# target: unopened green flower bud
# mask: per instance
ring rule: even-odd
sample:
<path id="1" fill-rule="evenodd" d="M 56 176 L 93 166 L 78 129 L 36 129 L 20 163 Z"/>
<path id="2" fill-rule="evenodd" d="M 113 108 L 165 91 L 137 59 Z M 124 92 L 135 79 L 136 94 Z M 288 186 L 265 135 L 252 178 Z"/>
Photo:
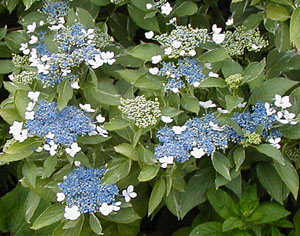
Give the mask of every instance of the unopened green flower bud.
<path id="1" fill-rule="evenodd" d="M 225 81 L 229 87 L 229 88 L 234 89 L 238 89 L 242 82 L 242 80 L 245 78 L 240 74 L 232 74 L 234 75 L 230 75 L 227 79 L 226 77 Z"/>

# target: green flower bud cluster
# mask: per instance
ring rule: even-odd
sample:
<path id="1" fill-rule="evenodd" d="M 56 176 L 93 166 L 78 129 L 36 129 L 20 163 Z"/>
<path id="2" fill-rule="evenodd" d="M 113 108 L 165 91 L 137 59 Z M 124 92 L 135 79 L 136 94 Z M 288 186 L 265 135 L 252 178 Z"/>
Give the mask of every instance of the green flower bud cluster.
<path id="1" fill-rule="evenodd" d="M 190 26 L 176 26 L 176 28 L 169 33 L 165 33 L 160 35 L 155 36 L 155 40 L 159 42 L 165 50 L 165 54 L 169 56 L 167 57 L 173 58 L 191 56 L 195 56 L 195 49 L 199 46 L 207 41 L 209 37 L 207 29 L 203 29 L 193 28 L 189 25 Z"/>
<path id="2" fill-rule="evenodd" d="M 289 159 L 290 160 L 294 162 L 296 162 L 298 160 L 299 150 L 296 148 L 292 148 L 294 149 L 289 149 L 285 150 L 285 153 L 286 155 Z"/>
<path id="3" fill-rule="evenodd" d="M 95 41 L 96 47 L 99 47 L 97 48 L 102 49 L 108 45 L 114 42 L 114 38 L 105 32 L 104 32 L 100 30 L 96 30 L 95 33 Z M 116 3 L 114 4 L 118 4 L 120 3 Z M 118 0 L 115 1 L 118 2 L 118 1 Z M 120 2 L 122 2 L 123 1 L 119 1 Z"/>
<path id="4" fill-rule="evenodd" d="M 262 139 L 261 135 L 254 132 L 253 133 L 247 132 L 243 134 L 245 139 L 241 141 L 242 146 L 245 147 L 249 146 L 250 145 L 258 145 L 262 143 Z"/>
<path id="5" fill-rule="evenodd" d="M 122 113 L 127 114 L 128 118 L 135 121 L 135 125 L 140 128 L 146 128 L 146 127 L 151 125 L 155 125 L 157 121 L 157 118 L 161 116 L 161 112 L 159 106 L 160 105 L 156 98 L 154 102 L 150 100 L 147 101 L 144 95 L 137 97 L 133 99 L 125 99 L 121 98 L 121 103 L 118 107 Z"/>
<path id="6" fill-rule="evenodd" d="M 14 82 L 25 84 L 30 84 L 35 80 L 37 76 L 37 72 L 31 71 L 24 71 L 26 70 L 22 71 L 21 73 L 17 74 L 12 74 L 14 75 L 9 78 Z"/>
<path id="7" fill-rule="evenodd" d="M 242 80 L 245 78 L 241 75 L 243 74 L 232 74 L 234 75 L 230 75 L 227 79 L 226 77 L 225 81 L 231 90 L 232 89 L 238 89 L 242 82 Z"/>
<path id="8" fill-rule="evenodd" d="M 260 32 L 258 28 L 254 29 L 248 30 L 243 26 L 242 26 L 235 28 L 237 29 L 233 32 L 229 31 L 226 31 L 226 35 L 225 39 L 221 45 L 221 46 L 225 48 L 231 57 L 232 56 L 243 55 L 245 50 L 258 52 L 259 51 L 268 45 L 268 41 L 267 41 L 261 37 Z"/>
<path id="9" fill-rule="evenodd" d="M 13 54 L 12 61 L 15 67 L 20 68 L 23 66 L 28 65 L 29 63 L 29 57 L 27 56 L 22 56 L 15 54 Z"/>

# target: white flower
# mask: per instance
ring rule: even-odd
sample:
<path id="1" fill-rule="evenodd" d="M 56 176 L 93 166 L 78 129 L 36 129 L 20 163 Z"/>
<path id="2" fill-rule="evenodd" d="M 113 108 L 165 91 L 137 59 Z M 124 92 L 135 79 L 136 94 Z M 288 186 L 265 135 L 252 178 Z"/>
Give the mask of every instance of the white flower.
<path id="1" fill-rule="evenodd" d="M 56 194 L 57 198 L 58 203 L 59 202 L 64 201 L 65 197 L 65 194 L 63 193 L 58 193 Z"/>
<path id="2" fill-rule="evenodd" d="M 251 48 L 255 50 L 259 49 L 259 46 L 258 46 L 254 44 L 253 43 L 251 47 L 253 47 Z"/>
<path id="3" fill-rule="evenodd" d="M 10 128 L 9 133 L 13 135 L 18 134 L 22 131 L 23 123 L 23 122 L 14 121 L 11 127 Z"/>
<path id="4" fill-rule="evenodd" d="M 172 129 L 173 130 L 175 134 L 180 134 L 184 131 L 186 130 L 187 126 L 173 126 Z"/>
<path id="5" fill-rule="evenodd" d="M 189 55 L 191 56 L 195 56 L 196 55 L 196 51 L 193 49 L 189 51 Z"/>
<path id="6" fill-rule="evenodd" d="M 101 52 L 101 56 L 103 60 L 103 64 L 104 63 L 111 65 L 116 61 L 114 58 L 114 52 L 107 51 L 109 52 Z"/>
<path id="7" fill-rule="evenodd" d="M 33 35 L 32 35 L 30 39 L 29 44 L 34 44 L 38 42 L 38 37 L 37 37 Z"/>
<path id="8" fill-rule="evenodd" d="M 91 108 L 91 105 L 89 104 L 84 104 L 86 105 L 80 104 L 79 103 L 80 108 L 86 112 L 95 112 L 95 110 Z"/>
<path id="9" fill-rule="evenodd" d="M 97 69 L 98 68 L 104 64 L 104 61 L 102 59 L 100 54 L 98 54 L 94 57 L 93 61 L 92 59 L 90 60 L 88 60 L 88 64 L 92 66 L 93 69 Z"/>
<path id="10" fill-rule="evenodd" d="M 99 134 L 104 137 L 108 137 L 108 131 L 104 129 L 100 126 L 97 126 L 96 128 Z"/>
<path id="11" fill-rule="evenodd" d="M 146 7 L 148 10 L 152 8 L 154 6 L 150 3 L 149 3 L 145 5 L 147 6 Z"/>
<path id="12" fill-rule="evenodd" d="M 224 110 L 220 108 L 217 108 L 217 111 L 222 114 L 227 114 L 230 112 L 228 110 L 224 109 Z"/>
<path id="13" fill-rule="evenodd" d="M 246 106 L 247 102 L 243 102 L 245 103 L 241 103 L 236 106 L 239 108 L 244 108 Z"/>
<path id="14" fill-rule="evenodd" d="M 172 48 L 170 47 L 164 49 L 164 54 L 166 55 L 170 55 L 172 52 Z"/>
<path id="15" fill-rule="evenodd" d="M 173 8 L 171 6 L 168 2 L 167 3 L 161 6 L 161 13 L 165 15 L 169 15 L 171 12 Z"/>
<path id="16" fill-rule="evenodd" d="M 176 40 L 172 42 L 172 46 L 177 49 L 182 45 L 182 42 L 181 42 L 177 40 Z"/>
<path id="17" fill-rule="evenodd" d="M 222 126 L 221 128 L 218 124 L 215 124 L 215 123 L 211 121 L 210 123 L 209 121 L 209 125 L 213 128 L 211 129 L 218 131 L 223 131 L 224 130 Z"/>
<path id="18" fill-rule="evenodd" d="M 43 147 L 39 147 L 34 151 L 38 152 L 42 152 L 43 151 Z"/>
<path id="19" fill-rule="evenodd" d="M 274 101 L 275 106 L 280 107 L 284 109 L 292 106 L 292 105 L 289 100 L 289 96 L 287 96 L 281 97 L 280 95 L 276 94 L 275 97 L 275 103 Z"/>
<path id="20" fill-rule="evenodd" d="M 209 100 L 205 102 L 201 102 L 200 100 L 199 104 L 200 106 L 206 109 L 208 108 L 212 108 L 216 107 L 216 103 L 215 105 L 211 100 Z"/>
<path id="21" fill-rule="evenodd" d="M 161 55 L 155 55 L 157 56 L 153 56 L 151 59 L 153 64 L 158 64 L 162 59 Z"/>
<path id="22" fill-rule="evenodd" d="M 71 87 L 74 89 L 80 89 L 80 87 L 77 81 L 76 81 L 72 83 L 71 82 Z"/>
<path id="23" fill-rule="evenodd" d="M 30 112 L 26 111 L 25 114 L 25 119 L 28 120 L 33 120 L 34 118 L 34 111 L 28 111 Z"/>
<path id="24" fill-rule="evenodd" d="M 280 149 L 281 145 L 279 144 L 281 140 L 281 138 L 279 137 L 274 139 L 272 138 L 271 137 L 268 141 L 272 146 L 278 149 Z"/>
<path id="25" fill-rule="evenodd" d="M 168 156 L 164 156 L 164 157 L 159 159 L 160 164 L 161 162 L 161 167 L 163 168 L 167 168 L 167 165 L 170 164 L 170 165 L 174 163 L 174 158 L 173 156 L 169 156 L 168 158 Z"/>
<path id="26" fill-rule="evenodd" d="M 175 93 L 179 93 L 179 89 L 177 88 L 172 88 L 171 91 Z"/>
<path id="27" fill-rule="evenodd" d="M 113 211 L 115 211 L 115 212 L 120 210 L 121 202 L 119 201 L 113 204 L 112 205 Z"/>
<path id="28" fill-rule="evenodd" d="M 225 26 L 229 26 L 233 25 L 234 22 L 233 17 L 232 17 L 228 18 L 228 19 L 225 24 L 227 25 Z"/>
<path id="29" fill-rule="evenodd" d="M 26 108 L 26 111 L 32 111 L 35 105 L 35 102 L 29 102 Z"/>
<path id="30" fill-rule="evenodd" d="M 41 93 L 37 91 L 37 92 L 30 91 L 29 93 L 28 91 L 28 98 L 32 100 L 33 102 L 37 102 L 40 94 Z"/>
<path id="31" fill-rule="evenodd" d="M 161 116 L 161 120 L 165 123 L 168 123 L 166 124 L 173 122 L 173 119 L 171 117 L 167 116 Z"/>
<path id="32" fill-rule="evenodd" d="M 33 24 L 27 26 L 27 33 L 33 33 L 35 31 L 36 27 L 36 22 L 31 23 Z"/>
<path id="33" fill-rule="evenodd" d="M 159 72 L 159 68 L 158 67 L 154 67 L 149 69 L 149 73 L 153 75 L 157 75 Z"/>
<path id="34" fill-rule="evenodd" d="M 59 25 L 54 25 L 47 27 L 51 30 L 49 31 L 57 31 L 62 28 L 64 28 L 64 25 L 63 24 L 57 24 Z"/>
<path id="35" fill-rule="evenodd" d="M 72 143 L 70 148 L 66 148 L 65 150 L 67 154 L 68 154 L 72 157 L 74 157 L 81 149 L 75 141 L 73 144 Z"/>
<path id="36" fill-rule="evenodd" d="M 193 82 L 192 85 L 195 87 L 199 87 L 200 86 L 200 82 L 196 81 L 197 82 Z"/>
<path id="37" fill-rule="evenodd" d="M 23 142 L 27 139 L 28 135 L 27 137 L 28 133 L 28 130 L 24 129 L 26 130 L 21 130 L 21 131 L 20 133 L 15 135 L 14 138 L 16 140 L 22 143 Z"/>
<path id="38" fill-rule="evenodd" d="M 297 124 L 297 121 L 294 119 L 296 115 L 293 113 L 291 113 L 286 110 L 282 111 L 284 112 L 278 112 L 276 116 L 277 121 L 283 124 L 287 124 L 289 123 L 293 125 Z M 283 118 L 285 119 L 282 119 Z"/>
<path id="39" fill-rule="evenodd" d="M 46 136 L 46 138 L 53 140 L 55 136 L 53 133 L 49 132 Z"/>
<path id="40" fill-rule="evenodd" d="M 39 64 L 36 65 L 37 69 L 38 69 L 38 73 L 49 74 L 50 65 L 44 65 L 39 63 Z"/>
<path id="41" fill-rule="evenodd" d="M 66 206 L 65 209 L 64 217 L 69 220 L 75 220 L 79 218 L 80 216 L 79 208 L 77 206 L 73 206 L 69 208 L 70 207 Z"/>
<path id="42" fill-rule="evenodd" d="M 127 202 L 131 202 L 129 201 L 133 198 L 136 198 L 137 197 L 137 193 L 134 192 L 134 188 L 133 185 L 129 185 L 127 189 L 128 190 L 124 190 L 123 189 L 122 194 L 125 198 L 126 203 Z"/>
<path id="43" fill-rule="evenodd" d="M 169 20 L 168 24 L 172 24 L 178 20 L 176 19 L 178 18 L 174 17 L 173 18 Z"/>
<path id="44" fill-rule="evenodd" d="M 198 149 L 200 148 L 193 148 L 192 152 L 191 150 L 191 155 L 195 157 L 197 159 L 198 159 L 205 155 L 206 154 L 204 150 L 202 148 Z"/>
<path id="45" fill-rule="evenodd" d="M 50 155 L 53 156 L 57 153 L 56 152 L 58 145 L 54 144 L 53 140 L 52 142 L 51 140 L 50 144 L 46 144 L 43 146 L 44 150 L 49 151 Z"/>
<path id="46" fill-rule="evenodd" d="M 75 161 L 74 164 L 77 168 L 78 167 L 81 165 L 81 162 L 79 161 Z"/>
<path id="47" fill-rule="evenodd" d="M 8 77 L 11 81 L 15 80 L 14 74 L 13 73 L 8 76 Z"/>
<path id="48" fill-rule="evenodd" d="M 145 37 L 148 39 L 152 39 L 154 35 L 154 32 L 152 31 L 147 32 L 145 33 Z"/>
<path id="49" fill-rule="evenodd" d="M 108 203 L 103 203 L 99 209 L 100 213 L 105 216 L 107 216 L 111 213 L 113 212 L 113 206 L 111 205 L 106 204 Z"/>
<path id="50" fill-rule="evenodd" d="M 211 70 L 212 68 L 212 64 L 210 63 L 204 63 L 204 65 L 206 68 Z"/>
<path id="51" fill-rule="evenodd" d="M 45 22 L 41 20 L 39 23 L 40 26 L 43 26 Z"/>
<path id="52" fill-rule="evenodd" d="M 23 52 L 24 55 L 28 55 L 30 53 L 30 49 L 28 49 L 28 43 L 21 43 L 21 47 L 18 49 Z"/>
<path id="53" fill-rule="evenodd" d="M 272 115 L 272 114 L 276 113 L 276 110 L 273 108 L 272 108 L 270 104 L 266 102 L 265 105 L 265 107 L 267 115 L 268 116 Z"/>
<path id="54" fill-rule="evenodd" d="M 100 113 L 96 118 L 97 122 L 100 123 L 104 123 L 105 121 L 105 117 L 103 117 Z"/>
<path id="55" fill-rule="evenodd" d="M 225 34 L 220 34 L 222 30 L 222 28 L 218 28 L 216 24 L 215 24 L 212 26 L 213 36 L 212 38 L 213 40 L 216 44 L 221 44 L 225 39 Z"/>
<path id="56" fill-rule="evenodd" d="M 219 78 L 219 74 L 213 72 L 209 72 L 208 76 L 211 77 L 215 78 Z"/>

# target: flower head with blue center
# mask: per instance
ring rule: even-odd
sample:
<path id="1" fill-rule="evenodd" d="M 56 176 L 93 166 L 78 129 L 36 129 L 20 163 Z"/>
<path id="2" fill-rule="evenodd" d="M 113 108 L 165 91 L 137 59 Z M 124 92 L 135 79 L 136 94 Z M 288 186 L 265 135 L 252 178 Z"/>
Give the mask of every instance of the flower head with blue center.
<path id="1" fill-rule="evenodd" d="M 118 186 L 114 184 L 102 184 L 101 182 L 107 168 L 95 169 L 81 166 L 74 169 L 71 173 L 64 177 L 63 182 L 59 183 L 58 188 L 63 191 L 57 194 L 57 201 L 65 201 L 66 205 L 65 212 L 65 218 L 71 220 L 75 220 L 82 214 L 87 213 L 91 214 L 95 212 L 99 212 L 103 215 L 106 216 L 112 213 L 120 210 L 121 202 L 117 200 L 125 196 L 125 201 L 128 202 L 133 198 L 137 197 L 131 184 L 127 189 L 123 191 L 121 196 Z"/>
<path id="2" fill-rule="evenodd" d="M 211 112 L 202 118 L 194 118 L 188 121 L 182 126 L 174 126 L 170 128 L 166 126 L 161 128 L 156 135 L 160 142 L 155 148 L 154 154 L 159 161 L 168 157 L 172 157 L 178 162 L 182 163 L 190 159 L 191 155 L 197 158 L 201 158 L 204 154 L 211 155 L 218 149 L 225 150 L 228 145 L 228 141 L 227 126 L 220 126 L 218 121 Z"/>

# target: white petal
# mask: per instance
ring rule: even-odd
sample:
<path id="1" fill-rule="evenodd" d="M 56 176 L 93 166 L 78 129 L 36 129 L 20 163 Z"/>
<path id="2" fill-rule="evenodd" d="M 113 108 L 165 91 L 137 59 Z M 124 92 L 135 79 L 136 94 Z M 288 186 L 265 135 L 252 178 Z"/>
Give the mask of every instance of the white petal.
<path id="1" fill-rule="evenodd" d="M 184 131 L 186 130 L 187 126 L 181 126 L 183 127 L 179 126 L 173 126 L 172 129 L 173 130 L 175 134 L 180 134 Z"/>
<path id="2" fill-rule="evenodd" d="M 191 155 L 195 157 L 197 159 L 198 159 L 205 155 L 206 154 L 202 148 L 198 149 L 199 148 L 193 148 L 192 152 L 191 150 Z"/>
<path id="3" fill-rule="evenodd" d="M 168 123 L 166 124 L 173 122 L 173 119 L 171 117 L 167 116 L 161 116 L 161 120 L 165 123 Z"/>
<path id="4" fill-rule="evenodd" d="M 96 118 L 97 122 L 102 123 L 106 122 L 105 121 L 105 117 L 103 117 L 100 113 Z"/>
<path id="5" fill-rule="evenodd" d="M 157 55 L 155 56 L 154 56 L 150 59 L 152 59 L 152 63 L 154 64 L 158 64 L 162 59 L 161 55 Z"/>
<path id="6" fill-rule="evenodd" d="M 221 44 L 225 39 L 226 35 L 224 34 L 213 34 L 213 38 L 212 36 L 213 41 L 217 44 Z"/>
<path id="7" fill-rule="evenodd" d="M 152 39 L 154 35 L 154 32 L 152 31 L 147 32 L 145 33 L 145 37 L 148 39 Z"/>
<path id="8" fill-rule="evenodd" d="M 153 75 L 157 75 L 159 73 L 159 69 L 156 67 L 152 68 L 150 68 L 149 71 L 149 73 Z"/>

